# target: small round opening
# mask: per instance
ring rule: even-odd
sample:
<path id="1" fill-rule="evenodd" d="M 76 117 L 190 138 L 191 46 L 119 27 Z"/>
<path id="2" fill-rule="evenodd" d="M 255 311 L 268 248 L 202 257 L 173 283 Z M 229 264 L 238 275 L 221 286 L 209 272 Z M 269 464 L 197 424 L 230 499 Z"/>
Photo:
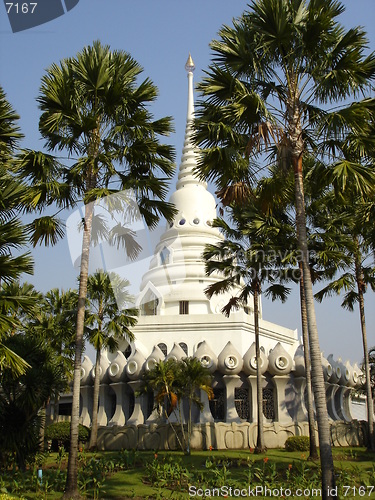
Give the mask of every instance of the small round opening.
<path id="1" fill-rule="evenodd" d="M 284 356 L 280 356 L 276 359 L 275 363 L 277 368 L 281 370 L 285 370 L 288 366 L 288 359 Z"/>
<path id="2" fill-rule="evenodd" d="M 146 368 L 149 372 L 151 370 L 156 366 L 157 362 L 154 358 L 152 358 L 148 360 L 146 364 Z"/>
<path id="3" fill-rule="evenodd" d="M 200 219 L 198 218 L 194 218 L 193 221 L 194 224 L 197 225 L 200 223 Z"/>
<path id="4" fill-rule="evenodd" d="M 226 367 L 232 370 L 233 369 L 235 369 L 238 365 L 238 361 L 236 357 L 232 355 L 230 355 L 225 359 L 225 363 L 224 361 Z"/>
<path id="5" fill-rule="evenodd" d="M 116 363 L 112 363 L 110 366 L 109 370 L 109 374 L 112 376 L 116 376 L 119 373 L 120 369 L 118 364 Z"/>
<path id="6" fill-rule="evenodd" d="M 212 360 L 210 356 L 206 355 L 205 355 L 200 358 L 201 365 L 207 368 L 208 368 L 212 366 Z"/>
<path id="7" fill-rule="evenodd" d="M 130 361 L 127 365 L 127 370 L 130 375 L 132 375 L 137 372 L 138 366 L 137 362 L 133 360 L 134 361 Z"/>
<path id="8" fill-rule="evenodd" d="M 186 223 L 186 219 L 182 218 L 181 220 L 180 218 L 179 225 L 184 225 Z"/>

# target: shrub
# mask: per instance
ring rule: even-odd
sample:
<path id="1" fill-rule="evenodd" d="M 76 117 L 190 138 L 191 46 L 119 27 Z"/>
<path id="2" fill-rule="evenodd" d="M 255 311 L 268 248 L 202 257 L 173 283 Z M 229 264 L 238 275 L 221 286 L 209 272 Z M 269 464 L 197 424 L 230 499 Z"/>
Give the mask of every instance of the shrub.
<path id="1" fill-rule="evenodd" d="M 63 446 L 67 449 L 69 449 L 70 439 L 70 421 L 65 421 L 61 422 L 54 423 L 48 426 L 45 431 L 45 440 L 52 440 L 52 447 L 53 451 L 57 451 L 59 446 Z M 79 427 L 79 442 L 87 442 L 89 439 L 90 429 L 80 424 Z"/>
<path id="2" fill-rule="evenodd" d="M 288 451 L 309 451 L 310 447 L 310 440 L 308 436 L 291 436 L 286 440 L 285 445 L 285 449 Z"/>

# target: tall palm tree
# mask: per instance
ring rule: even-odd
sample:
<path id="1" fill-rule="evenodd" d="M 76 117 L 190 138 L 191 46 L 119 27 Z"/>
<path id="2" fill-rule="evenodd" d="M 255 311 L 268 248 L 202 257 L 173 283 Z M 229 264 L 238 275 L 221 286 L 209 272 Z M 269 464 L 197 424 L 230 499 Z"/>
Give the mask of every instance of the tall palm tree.
<path id="1" fill-rule="evenodd" d="M 359 127 L 360 115 L 370 111 L 367 102 L 354 105 L 344 110 L 327 111 L 327 106 L 337 107 L 350 97 L 366 91 L 375 76 L 375 54 L 363 55 L 368 43 L 361 27 L 346 31 L 336 19 L 344 10 L 344 6 L 336 0 L 253 0 L 248 9 L 231 27 L 225 26 L 219 32 L 220 39 L 212 42 L 213 61 L 200 87 L 204 100 L 196 114 L 198 118 L 196 138 L 197 144 L 205 147 L 199 171 L 201 175 L 217 182 L 220 194 L 225 193 L 227 199 L 246 196 L 254 174 L 253 163 L 257 157 L 263 163 L 268 156 L 294 172 L 296 219 L 298 243 L 301 256 L 307 313 L 313 386 L 317 416 L 321 457 L 323 498 L 333 497 L 335 481 L 324 383 L 309 264 L 304 196 L 303 159 L 308 150 L 316 147 L 322 134 L 329 135 L 329 147 L 320 149 L 319 153 L 334 152 L 334 139 L 344 133 L 348 127 Z M 364 189 L 366 183 L 354 163 L 338 161 L 333 173 L 347 179 L 354 171 L 353 183 Z"/>
<path id="2" fill-rule="evenodd" d="M 170 204 L 164 201 L 167 191 L 167 180 L 172 176 L 174 154 L 173 147 L 160 143 L 160 137 L 169 134 L 172 130 L 170 116 L 155 121 L 147 107 L 157 98 L 157 87 L 147 78 L 138 85 L 137 81 L 142 71 L 140 65 L 128 54 L 122 51 L 112 51 L 98 41 L 82 50 L 76 57 L 63 60 L 59 65 L 53 64 L 43 78 L 38 100 L 42 113 L 39 124 L 40 131 L 49 151 L 67 152 L 72 161 L 64 165 L 54 155 L 33 151 L 25 151 L 20 160 L 20 169 L 30 185 L 29 195 L 25 201 L 31 210 L 57 204 L 57 209 L 76 207 L 81 200 L 84 204 L 83 227 L 75 349 L 70 451 L 66 486 L 64 498 L 79 498 L 77 482 L 80 372 L 84 330 L 84 322 L 91 237 L 94 214 L 94 202 L 99 199 L 105 200 L 107 210 L 116 210 L 132 215 L 132 202 L 120 193 L 127 189 L 133 191 L 140 214 L 149 227 L 155 227 L 161 214 L 169 220 L 174 212 Z M 63 225 L 56 214 L 37 218 L 30 227 L 34 245 L 38 243 L 53 244 L 63 235 Z M 113 235 L 116 243 L 120 244 L 129 240 L 132 234 L 129 230 L 123 231 L 116 225 L 119 230 Z M 139 246 L 134 246 L 126 251 L 132 257 Z M 108 234 L 108 228 L 102 227 L 102 234 Z"/>
<path id="3" fill-rule="evenodd" d="M 91 449 L 95 449 L 97 445 L 99 388 L 100 384 L 100 367 L 101 353 L 104 347 L 114 352 L 118 347 L 120 339 L 125 339 L 129 342 L 134 341 L 134 335 L 130 328 L 137 323 L 138 308 L 125 308 L 133 300 L 127 290 L 129 286 L 129 281 L 122 279 L 113 273 L 109 274 L 100 270 L 88 276 L 87 290 L 88 308 L 86 320 L 86 332 L 89 341 L 96 350 L 95 373 L 94 382 L 92 423 L 89 447 Z"/>
<path id="4" fill-rule="evenodd" d="M 341 306 L 353 312 L 356 302 L 359 307 L 364 359 L 365 380 L 367 404 L 368 448 L 375 452 L 374 417 L 372 391 L 371 387 L 370 366 L 365 313 L 365 294 L 368 287 L 375 291 L 375 265 L 371 249 L 369 234 L 373 224 L 363 223 L 360 216 L 364 202 L 363 197 L 354 199 L 347 198 L 345 205 L 341 206 L 331 200 L 326 204 L 321 199 L 321 204 L 326 210 L 326 225 L 323 218 L 323 230 L 332 225 L 336 225 L 343 235 L 348 237 L 341 239 L 342 249 L 346 256 L 344 270 L 317 293 L 314 296 L 321 302 L 324 297 L 345 292 Z"/>
<path id="5" fill-rule="evenodd" d="M 261 207 L 263 199 L 256 197 L 260 194 L 253 190 L 251 198 L 247 199 L 247 203 L 239 208 L 234 202 L 229 208 L 232 227 L 222 219 L 216 219 L 212 225 L 220 228 L 226 239 L 216 245 L 207 245 L 203 255 L 206 262 L 206 269 L 207 275 L 217 271 L 223 275 L 223 279 L 207 287 L 206 294 L 210 297 L 215 294 L 231 291 L 235 293 L 221 311 L 228 317 L 232 309 L 248 306 L 249 297 L 253 295 L 255 347 L 256 352 L 257 394 L 257 438 L 256 451 L 260 453 L 266 450 L 264 438 L 263 421 L 263 396 L 262 383 L 259 321 L 260 315 L 260 299 L 264 283 L 269 282 L 269 286 L 266 292 L 274 300 L 278 298 L 285 302 L 290 289 L 282 285 L 279 278 L 283 273 L 282 257 L 278 257 L 280 244 L 285 242 L 289 235 L 287 226 L 281 212 L 276 210 L 265 215 Z M 283 228 L 282 234 L 279 228 Z"/>

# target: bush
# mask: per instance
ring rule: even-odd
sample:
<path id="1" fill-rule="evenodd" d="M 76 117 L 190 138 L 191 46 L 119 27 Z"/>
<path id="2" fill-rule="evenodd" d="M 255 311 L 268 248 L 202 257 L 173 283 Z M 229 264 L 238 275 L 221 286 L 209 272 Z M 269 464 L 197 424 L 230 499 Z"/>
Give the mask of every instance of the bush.
<path id="1" fill-rule="evenodd" d="M 69 450 L 70 438 L 70 423 L 71 422 L 67 421 L 50 424 L 45 430 L 45 440 L 52 440 L 52 450 L 57 451 L 59 446 L 64 446 L 65 449 Z M 86 442 L 89 440 L 90 432 L 89 428 L 79 424 L 79 442 Z"/>
<path id="2" fill-rule="evenodd" d="M 310 447 L 310 440 L 308 436 L 291 436 L 286 440 L 285 445 L 285 449 L 288 451 L 309 451 Z"/>

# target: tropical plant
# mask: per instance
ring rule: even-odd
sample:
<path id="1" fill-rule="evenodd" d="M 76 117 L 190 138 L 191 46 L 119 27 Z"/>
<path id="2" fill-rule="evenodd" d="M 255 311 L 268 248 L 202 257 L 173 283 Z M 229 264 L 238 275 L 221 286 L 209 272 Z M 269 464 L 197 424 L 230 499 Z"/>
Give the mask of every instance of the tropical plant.
<path id="1" fill-rule="evenodd" d="M 2 370 L 1 379 L 0 402 L 0 445 L 1 453 L 10 457 L 14 456 L 19 469 L 24 469 L 28 458 L 36 454 L 39 448 L 41 420 L 40 412 L 55 391 L 62 388 L 61 382 L 63 378 L 61 368 L 55 361 L 50 349 L 39 339 L 30 335 L 16 334 L 6 340 L 6 346 L 27 362 L 28 366 L 24 374 L 17 376 L 10 368 Z"/>
<path id="2" fill-rule="evenodd" d="M 40 302 L 40 311 L 38 316 L 30 325 L 34 333 L 46 341 L 53 351 L 56 361 L 63 370 L 64 373 L 65 385 L 64 391 L 68 388 L 68 383 L 72 380 L 74 352 L 74 339 L 76 324 L 78 295 L 77 291 L 69 289 L 65 291 L 55 288 L 48 291 Z M 59 408 L 60 392 L 53 394 L 54 408 L 53 416 L 54 422 L 58 422 Z"/>
<path id="3" fill-rule="evenodd" d="M 176 388 L 176 382 L 178 375 L 178 362 L 173 358 L 169 358 L 171 359 L 159 361 L 151 370 L 147 371 L 143 374 L 143 391 L 148 392 L 153 391 L 155 407 L 159 413 L 163 415 L 173 430 L 181 450 L 185 450 L 186 446 L 185 435 L 182 433 L 183 444 L 174 426 L 169 417 L 173 412 L 176 416 L 177 420 L 176 410 L 178 403 L 178 396 Z"/>
<path id="4" fill-rule="evenodd" d="M 88 268 L 93 225 L 99 227 L 99 235 L 118 244 L 125 244 L 127 255 L 133 257 L 139 250 L 139 244 L 134 243 L 134 233 L 117 222 L 111 230 L 105 223 L 101 214 L 94 214 L 94 202 L 100 199 L 106 210 L 121 212 L 127 214 L 127 221 L 133 221 L 134 212 L 138 212 L 149 227 L 155 227 L 161 214 L 169 220 L 174 213 L 174 209 L 164 201 L 167 191 L 167 179 L 172 176 L 174 153 L 172 147 L 160 143 L 160 137 L 171 133 L 171 119 L 167 117 L 155 120 L 146 107 L 157 98 L 157 89 L 150 80 L 146 79 L 138 85 L 137 80 L 143 69 L 130 55 L 122 51 L 112 51 L 98 41 L 85 48 L 74 58 L 64 59 L 59 65 L 53 64 L 43 78 L 38 100 L 42 113 L 39 124 L 40 131 L 49 151 L 66 151 L 71 161 L 64 166 L 54 155 L 35 151 L 25 151 L 20 159 L 19 168 L 30 187 L 26 202 L 31 210 L 57 205 L 58 213 L 51 215 L 44 215 L 34 221 L 30 228 L 33 243 L 54 244 L 64 233 L 58 214 L 61 209 L 77 207 L 79 202 L 84 202 L 82 225 L 83 234 L 80 271 L 74 365 L 71 440 L 65 498 L 75 498 L 79 496 L 77 483 L 78 431 L 81 357 L 83 348 L 85 307 L 87 290 Z M 130 190 L 135 196 L 126 196 L 126 190 Z"/>
<path id="5" fill-rule="evenodd" d="M 206 264 L 206 274 L 218 273 L 224 276 L 222 280 L 210 285 L 205 291 L 209 298 L 216 294 L 231 292 L 232 296 L 222 310 L 226 317 L 230 315 L 231 310 L 248 306 L 249 297 L 253 295 L 254 326 L 257 375 L 257 440 L 256 449 L 259 454 L 266 449 L 264 440 L 263 421 L 263 402 L 259 324 L 260 314 L 260 299 L 264 283 L 268 282 L 269 286 L 265 293 L 274 300 L 278 298 L 285 302 L 290 289 L 282 284 L 280 278 L 283 274 L 283 266 L 280 249 L 280 245 L 285 243 L 289 235 L 287 222 L 281 211 L 276 209 L 272 212 L 264 214 L 261 207 L 262 201 L 257 192 L 253 190 L 251 199 L 240 207 L 233 203 L 227 210 L 231 225 L 223 219 L 215 219 L 212 226 L 220 228 L 226 240 L 214 245 L 207 245 L 203 254 Z M 288 278 L 285 273 L 284 281 Z M 284 228 L 282 233 L 279 228 Z"/>
<path id="6" fill-rule="evenodd" d="M 114 273 L 107 273 L 98 269 L 93 275 L 89 275 L 87 286 L 87 298 L 86 333 L 88 339 L 95 349 L 96 353 L 93 400 L 93 406 L 92 423 L 89 448 L 95 449 L 97 444 L 99 388 L 100 384 L 100 370 L 101 352 L 105 347 L 111 351 L 118 349 L 119 341 L 123 339 L 130 343 L 135 338 L 131 329 L 137 322 L 138 308 L 126 308 L 133 299 L 127 290 L 130 283 Z"/>
<path id="7" fill-rule="evenodd" d="M 186 451 L 190 455 L 192 428 L 192 410 L 194 404 L 201 412 L 203 408 L 203 405 L 198 391 L 204 391 L 211 400 L 213 396 L 213 391 L 211 386 L 212 376 L 208 369 L 202 366 L 201 362 L 197 359 L 192 357 L 185 357 L 178 364 L 178 369 L 176 381 L 177 389 L 176 391 L 179 397 L 180 405 L 183 399 L 187 400 L 188 408 L 187 431 L 187 437 L 186 441 L 187 447 Z"/>
<path id="8" fill-rule="evenodd" d="M 5 367 L 11 367 L 15 373 L 21 374 L 27 366 L 20 357 L 10 351 L 3 342 L 7 335 L 18 326 L 14 312 L 22 305 L 25 309 L 33 307 L 32 300 L 19 294 L 15 296 L 9 286 L 20 278 L 22 273 L 32 274 L 33 262 L 29 252 L 20 253 L 27 242 L 27 234 L 18 214 L 21 208 L 21 200 L 25 193 L 25 187 L 18 177 L 13 161 L 19 140 L 22 136 L 17 125 L 18 116 L 7 101 L 6 95 L 0 86 L 0 282 L 2 286 L 0 294 L 0 371 Z"/>
<path id="9" fill-rule="evenodd" d="M 339 204 L 331 199 L 326 203 L 321 203 L 321 213 L 325 208 L 326 213 L 320 219 L 324 229 L 328 230 L 331 225 L 336 226 L 341 233 L 347 237 L 341 239 L 341 250 L 345 255 L 345 266 L 342 272 L 314 295 L 321 302 L 324 297 L 345 292 L 341 306 L 350 311 L 354 311 L 354 306 L 358 303 L 359 308 L 364 360 L 365 381 L 367 404 L 368 448 L 375 452 L 374 418 L 373 413 L 373 401 L 371 385 L 370 366 L 365 315 L 365 294 L 369 286 L 375 292 L 375 265 L 372 255 L 369 234 L 369 224 L 364 224 L 358 214 L 362 213 L 363 199 L 357 197 L 353 199 L 347 199 L 344 205 Z"/>
<path id="10" fill-rule="evenodd" d="M 301 257 L 307 312 L 313 387 L 315 399 L 321 457 L 323 499 L 332 496 L 329 492 L 334 492 L 335 480 L 324 384 L 309 264 L 309 251 L 307 241 L 303 170 L 304 157 L 309 150 L 317 154 L 331 153 L 330 167 L 326 172 L 326 180 L 335 181 L 345 189 L 349 181 L 359 190 L 366 190 L 373 176 L 368 169 L 341 156 L 334 157 L 342 151 L 335 148 L 336 138 L 342 139 L 348 130 L 366 128 L 373 111 L 373 100 L 369 99 L 347 106 L 345 100 L 366 92 L 375 76 L 375 54 L 364 55 L 367 45 L 365 34 L 361 28 L 345 30 L 336 19 L 344 10 L 344 6 L 336 0 L 252 0 L 248 10 L 230 26 L 223 27 L 219 33 L 220 39 L 212 42 L 213 62 L 199 88 L 204 98 L 196 114 L 196 143 L 204 148 L 199 169 L 200 175 L 216 182 L 222 202 L 227 204 L 234 200 L 239 203 L 249 195 L 249 188 L 256 172 L 254 168 L 255 160 L 276 162 L 294 171 L 297 237 Z"/>

